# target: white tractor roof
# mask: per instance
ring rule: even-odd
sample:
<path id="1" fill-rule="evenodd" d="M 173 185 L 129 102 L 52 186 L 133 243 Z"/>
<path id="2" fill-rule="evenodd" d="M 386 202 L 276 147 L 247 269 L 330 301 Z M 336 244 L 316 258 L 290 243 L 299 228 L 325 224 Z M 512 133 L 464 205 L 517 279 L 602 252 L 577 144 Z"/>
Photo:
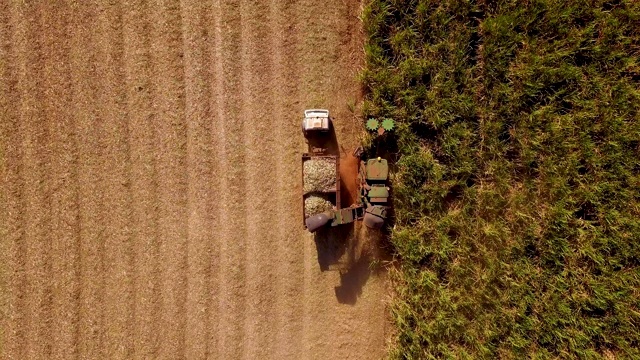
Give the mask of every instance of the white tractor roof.
<path id="1" fill-rule="evenodd" d="M 305 117 L 308 118 L 318 118 L 316 117 L 324 118 L 328 118 L 329 116 L 329 111 L 325 109 L 308 109 L 306 110 L 305 111 Z"/>

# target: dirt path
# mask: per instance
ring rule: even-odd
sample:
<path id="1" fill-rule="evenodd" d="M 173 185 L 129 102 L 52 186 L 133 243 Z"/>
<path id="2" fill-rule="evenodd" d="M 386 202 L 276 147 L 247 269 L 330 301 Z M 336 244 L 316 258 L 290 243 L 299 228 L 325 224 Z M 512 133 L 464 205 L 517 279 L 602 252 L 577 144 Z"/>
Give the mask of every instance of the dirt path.
<path id="1" fill-rule="evenodd" d="M 322 106 L 332 110 L 340 153 L 345 156 L 357 145 L 358 127 L 350 108 L 360 96 L 355 76 L 362 62 L 358 1 L 213 1 L 129 1 L 63 4 L 0 2 L 0 190 L 0 290 L 0 359 L 122 358 L 371 359 L 383 357 L 385 344 L 384 274 L 370 272 L 369 263 L 378 256 L 373 245 L 355 241 L 350 232 L 313 236 L 302 230 L 300 155 L 306 149 L 298 127 L 303 109 Z"/>

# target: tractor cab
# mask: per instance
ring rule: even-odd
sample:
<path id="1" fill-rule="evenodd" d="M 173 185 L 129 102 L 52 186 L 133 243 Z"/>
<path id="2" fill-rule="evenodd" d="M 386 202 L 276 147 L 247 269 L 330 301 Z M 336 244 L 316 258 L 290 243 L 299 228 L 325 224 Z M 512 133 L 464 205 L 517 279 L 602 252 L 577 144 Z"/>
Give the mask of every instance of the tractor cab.
<path id="1" fill-rule="evenodd" d="M 384 182 L 388 179 L 388 175 L 389 169 L 387 160 L 379 157 L 375 159 L 370 159 L 366 161 L 365 167 L 366 173 L 366 181 L 380 181 Z"/>
<path id="2" fill-rule="evenodd" d="M 389 196 L 389 189 L 383 184 L 373 184 L 368 191 L 367 194 L 371 203 L 386 203 Z"/>
<path id="3" fill-rule="evenodd" d="M 389 189 L 386 185 L 389 171 L 387 160 L 379 157 L 374 159 L 370 159 L 360 165 L 365 167 L 361 170 L 361 175 L 364 179 L 363 182 L 361 178 L 361 192 L 365 203 L 385 205 L 389 197 Z"/>

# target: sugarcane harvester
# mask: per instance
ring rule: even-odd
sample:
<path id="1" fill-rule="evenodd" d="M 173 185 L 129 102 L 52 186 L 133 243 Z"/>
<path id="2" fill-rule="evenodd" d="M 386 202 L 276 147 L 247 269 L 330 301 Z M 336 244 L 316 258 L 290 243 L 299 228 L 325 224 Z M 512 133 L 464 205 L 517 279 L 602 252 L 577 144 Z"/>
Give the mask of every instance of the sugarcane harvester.
<path id="1" fill-rule="evenodd" d="M 379 158 L 363 160 L 361 148 L 357 149 L 353 154 L 359 158 L 359 169 L 357 177 L 358 195 L 355 204 L 345 208 L 340 207 L 340 190 L 339 157 L 335 155 L 327 155 L 323 149 L 314 148 L 311 152 L 302 154 L 302 164 L 303 186 L 304 191 L 303 202 L 304 225 L 307 230 L 313 233 L 322 228 L 328 226 L 333 227 L 362 220 L 367 227 L 374 229 L 380 229 L 384 224 L 387 214 L 389 191 L 387 184 L 389 169 L 387 160 Z M 307 140 L 313 140 L 317 137 L 326 136 L 331 126 L 331 122 L 328 111 L 323 109 L 306 110 L 302 126 L 303 134 Z"/>

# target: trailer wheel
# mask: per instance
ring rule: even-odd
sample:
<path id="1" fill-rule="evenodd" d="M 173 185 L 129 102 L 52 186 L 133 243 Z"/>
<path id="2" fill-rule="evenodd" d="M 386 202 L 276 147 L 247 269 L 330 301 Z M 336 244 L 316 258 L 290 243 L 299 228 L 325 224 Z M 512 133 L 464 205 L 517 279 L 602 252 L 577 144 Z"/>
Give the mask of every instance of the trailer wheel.
<path id="1" fill-rule="evenodd" d="M 311 216 L 305 220 L 305 224 L 309 232 L 313 233 L 319 229 L 327 224 L 331 219 L 331 217 L 326 213 L 322 213 L 315 215 Z"/>

